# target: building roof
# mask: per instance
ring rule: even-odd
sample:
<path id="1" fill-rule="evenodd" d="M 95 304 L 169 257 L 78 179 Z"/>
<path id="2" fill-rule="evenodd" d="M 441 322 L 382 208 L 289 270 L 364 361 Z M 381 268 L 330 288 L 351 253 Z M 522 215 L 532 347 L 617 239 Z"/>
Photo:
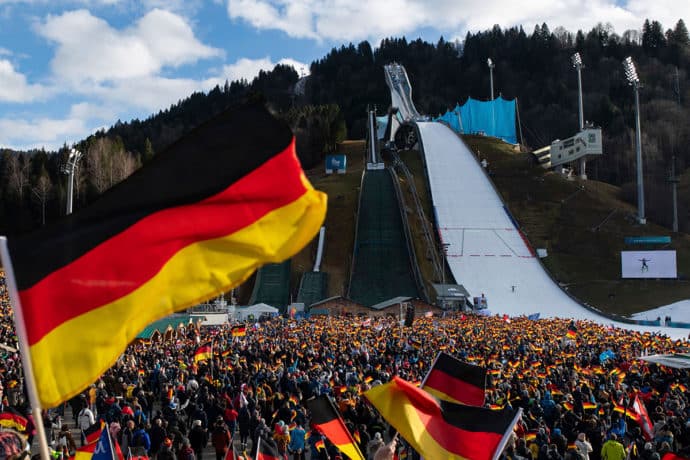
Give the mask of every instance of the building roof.
<path id="1" fill-rule="evenodd" d="M 330 301 L 336 300 L 339 299 L 346 299 L 342 296 L 338 295 L 339 296 L 335 296 L 324 299 L 314 303 L 309 307 L 310 309 L 321 305 Z"/>
<path id="2" fill-rule="evenodd" d="M 414 298 L 410 297 L 398 296 L 400 297 L 395 297 L 368 307 L 373 310 L 382 310 L 388 307 L 412 300 Z"/>
<path id="3" fill-rule="evenodd" d="M 452 284 L 433 284 L 434 289 L 437 297 L 448 299 L 455 298 L 469 298 L 470 296 L 469 292 L 462 285 Z"/>

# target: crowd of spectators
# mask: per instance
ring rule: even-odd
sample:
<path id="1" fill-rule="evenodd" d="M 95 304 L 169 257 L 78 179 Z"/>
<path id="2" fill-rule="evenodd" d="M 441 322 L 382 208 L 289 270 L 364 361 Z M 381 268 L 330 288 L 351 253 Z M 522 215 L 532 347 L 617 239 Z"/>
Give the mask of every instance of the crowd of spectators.
<path id="1" fill-rule="evenodd" d="M 688 342 L 654 334 L 634 332 L 584 321 L 493 317 L 459 313 L 443 317 L 417 318 L 411 327 L 401 327 L 396 317 L 376 318 L 365 322 L 363 318 L 318 316 L 301 320 L 274 318 L 247 326 L 246 336 L 233 338 L 230 326 L 212 327 L 190 324 L 178 330 L 173 339 L 156 342 L 134 341 L 108 371 L 86 391 L 60 407 L 48 409 L 42 416 L 54 448 L 71 454 L 85 440 L 69 437 L 70 428 L 85 428 L 102 418 L 122 451 L 164 459 L 202 460 L 211 445 L 217 460 L 222 460 L 230 444 L 240 453 L 253 454 L 259 439 L 272 439 L 280 451 L 292 459 L 340 459 L 338 451 L 323 435 L 311 428 L 304 401 L 319 394 L 330 394 L 367 459 L 373 459 L 394 433 L 362 395 L 370 386 L 386 382 L 396 375 L 412 382 L 421 382 L 439 350 L 488 369 L 486 406 L 494 409 L 522 407 L 524 414 L 502 456 L 507 459 L 659 459 L 666 451 L 690 456 L 690 413 L 688 372 L 637 360 L 642 354 L 688 352 Z M 2 410 L 15 410 L 29 416 L 23 386 L 10 305 L 5 287 L 0 281 L 0 381 L 3 387 Z M 653 425 L 653 433 L 647 437 L 629 410 L 635 397 L 644 402 Z M 214 359 L 194 362 L 195 350 L 210 342 Z M 417 457 L 401 439 L 397 446 L 409 458 Z M 576 337 L 565 337 L 574 324 L 577 329 Z M 61 420 L 69 406 L 72 420 Z"/>

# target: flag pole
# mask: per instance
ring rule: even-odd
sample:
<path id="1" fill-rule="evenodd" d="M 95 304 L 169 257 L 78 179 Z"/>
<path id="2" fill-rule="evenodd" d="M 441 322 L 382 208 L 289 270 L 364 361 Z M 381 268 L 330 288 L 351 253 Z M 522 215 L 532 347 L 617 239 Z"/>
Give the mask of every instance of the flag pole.
<path id="1" fill-rule="evenodd" d="M 431 366 L 427 372 L 419 387 L 420 389 L 423 388 L 430 374 L 437 362 L 443 351 L 439 351 Z"/>
<path id="2" fill-rule="evenodd" d="M 501 454 L 505 448 L 511 437 L 515 426 L 521 418 L 523 412 L 522 408 L 518 408 L 515 416 L 512 422 L 509 426 L 507 430 L 504 434 L 501 440 L 494 453 L 492 460 L 498 460 Z"/>
<path id="3" fill-rule="evenodd" d="M 34 418 L 34 425 L 37 431 L 41 458 L 43 460 L 50 460 L 51 458 L 44 425 L 41 406 L 39 401 L 37 388 L 32 366 L 28 340 L 24 318 L 12 264 L 7 244 L 7 238 L 4 236 L 0 236 L 0 258 L 5 271 L 6 280 L 11 303 L 13 310 L 14 322 L 18 340 L 18 346 L 22 363 L 27 391 Z"/>
<path id="4" fill-rule="evenodd" d="M 214 343 L 213 338 L 210 343 L 211 352 L 210 367 L 210 371 L 212 383 L 213 385 L 214 375 L 214 368 L 215 360 L 214 353 L 214 349 L 213 345 Z"/>

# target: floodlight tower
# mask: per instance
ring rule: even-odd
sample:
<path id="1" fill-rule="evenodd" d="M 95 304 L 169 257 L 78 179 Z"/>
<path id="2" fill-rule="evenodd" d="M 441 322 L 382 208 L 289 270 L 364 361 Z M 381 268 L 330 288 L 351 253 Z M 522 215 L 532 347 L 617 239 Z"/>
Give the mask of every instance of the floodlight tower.
<path id="1" fill-rule="evenodd" d="M 579 52 L 576 52 L 571 58 L 573 65 L 577 72 L 578 80 L 578 99 L 579 121 L 579 127 L 580 133 L 584 128 L 583 101 L 581 70 L 583 67 L 582 60 Z M 587 179 L 586 170 L 586 157 L 581 157 L 579 160 L 579 170 L 581 179 Z"/>
<path id="2" fill-rule="evenodd" d="M 645 213 L 644 188 L 643 181 L 641 142 L 640 114 L 639 99 L 639 91 L 641 84 L 636 69 L 635 65 L 630 56 L 623 61 L 626 78 L 629 84 L 634 88 L 635 104 L 636 132 L 636 152 L 637 174 L 638 215 L 638 223 L 642 224 L 646 224 Z"/>
<path id="3" fill-rule="evenodd" d="M 493 74 L 493 70 L 495 66 L 491 58 L 487 58 L 487 63 L 490 73 L 490 95 L 492 102 L 494 99 L 494 91 Z"/>
<path id="4" fill-rule="evenodd" d="M 66 214 L 68 215 L 72 213 L 73 203 L 73 194 L 74 176 L 77 166 L 79 159 L 82 157 L 83 153 L 73 148 L 72 148 L 69 153 L 67 161 L 63 168 L 63 173 L 68 174 L 68 185 L 66 205 Z"/>
<path id="5" fill-rule="evenodd" d="M 579 128 L 581 132 L 584 128 L 583 101 L 582 85 L 581 74 L 581 70 L 583 67 L 582 60 L 579 52 L 577 52 L 571 56 L 573 67 L 576 69 L 578 78 L 578 97 L 579 119 Z"/>

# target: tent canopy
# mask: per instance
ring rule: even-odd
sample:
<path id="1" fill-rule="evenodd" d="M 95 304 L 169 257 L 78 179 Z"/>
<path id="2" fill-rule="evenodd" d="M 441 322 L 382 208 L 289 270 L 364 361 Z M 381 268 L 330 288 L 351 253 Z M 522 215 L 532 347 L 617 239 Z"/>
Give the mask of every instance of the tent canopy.
<path id="1" fill-rule="evenodd" d="M 662 365 L 673 368 L 681 369 L 690 368 L 690 354 L 668 354 L 664 355 L 659 354 L 655 355 L 640 356 L 638 359 Z"/>
<path id="2" fill-rule="evenodd" d="M 237 307 L 235 310 L 235 318 L 240 321 L 247 320 L 251 315 L 257 320 L 262 314 L 275 315 L 279 314 L 279 309 L 271 306 L 264 303 L 259 303 L 254 305 L 246 307 Z"/>

